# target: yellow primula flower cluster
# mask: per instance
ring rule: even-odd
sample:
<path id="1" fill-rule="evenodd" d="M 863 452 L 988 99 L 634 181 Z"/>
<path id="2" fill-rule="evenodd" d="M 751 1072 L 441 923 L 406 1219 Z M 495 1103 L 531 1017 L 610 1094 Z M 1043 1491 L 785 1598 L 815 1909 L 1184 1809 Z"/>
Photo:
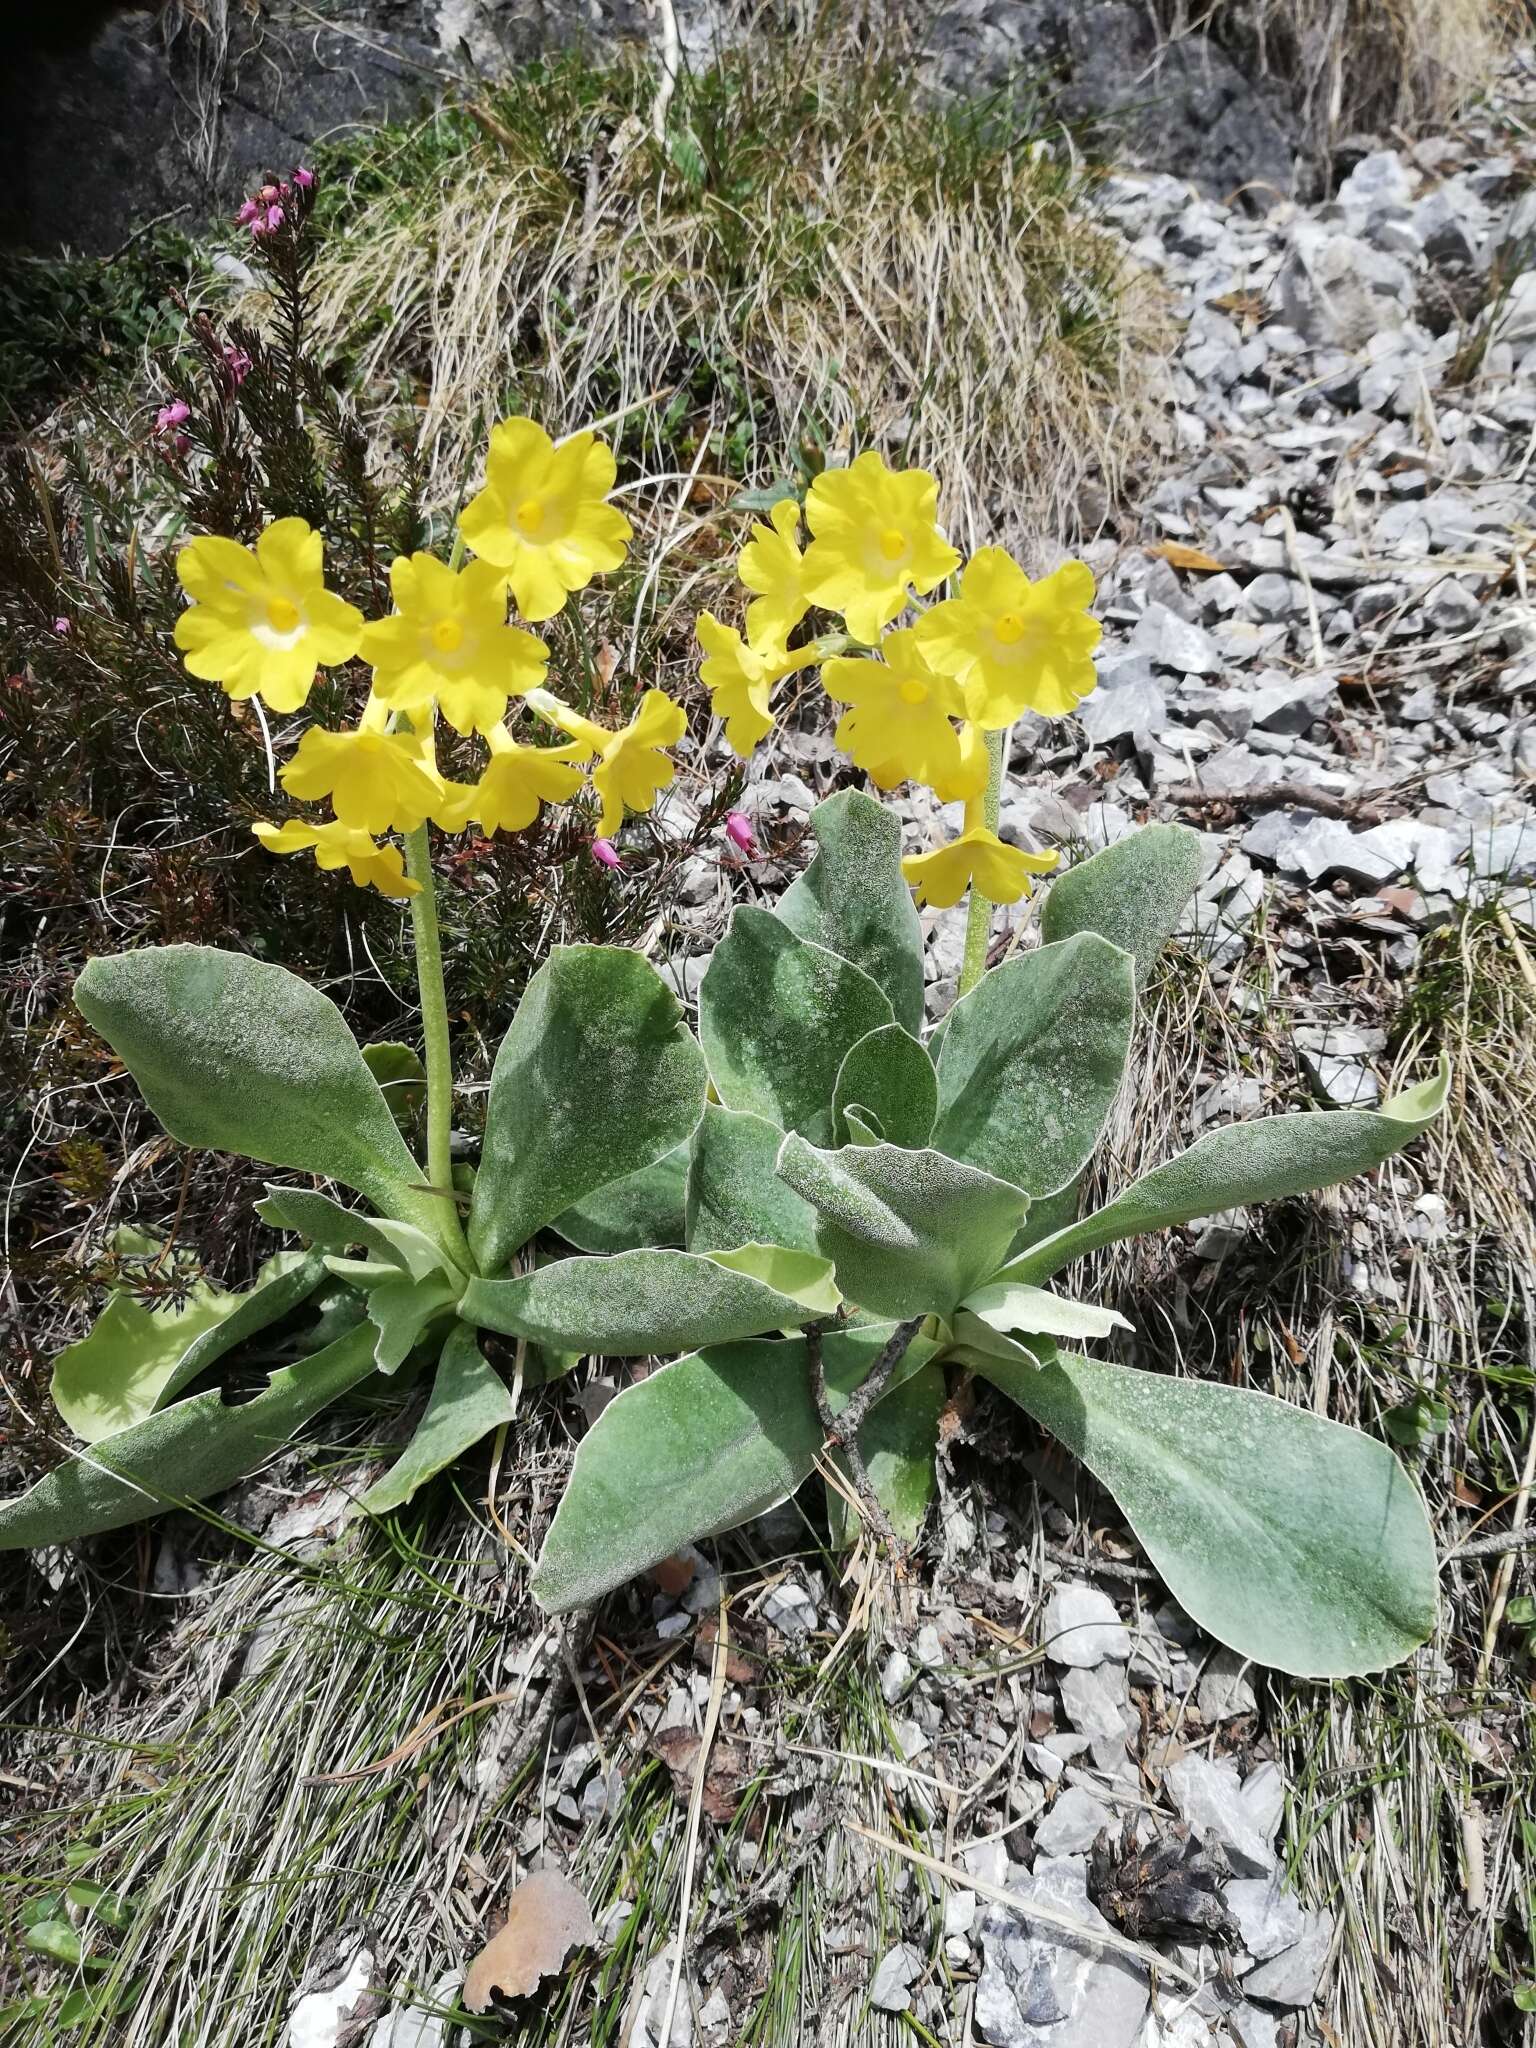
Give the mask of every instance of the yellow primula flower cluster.
<path id="1" fill-rule="evenodd" d="M 825 694 L 843 708 L 835 740 L 883 792 L 914 781 L 967 806 L 964 831 L 950 844 L 902 863 L 919 901 L 947 908 L 970 888 L 994 903 L 1016 902 L 1056 858 L 1009 847 L 982 820 L 989 765 L 986 735 L 1004 733 L 1028 710 L 1063 717 L 1096 686 L 1093 656 L 1101 630 L 1089 613 L 1095 586 L 1086 565 L 1074 561 L 1035 581 L 1001 548 L 981 547 L 965 563 L 938 526 L 938 481 L 923 469 L 892 470 L 878 453 L 867 451 L 843 469 L 824 471 L 810 484 L 803 510 L 794 498 L 779 499 L 739 553 L 736 573 L 748 593 L 744 635 L 706 612 L 698 620 L 702 679 L 731 747 L 745 757 L 772 731 L 774 690 L 791 674 L 819 665 Z M 840 615 L 845 632 L 790 646 L 813 610 Z M 955 593 L 923 607 L 921 601 L 953 577 Z"/>
<path id="2" fill-rule="evenodd" d="M 200 536 L 181 548 L 176 567 L 191 604 L 178 618 L 175 637 L 190 673 L 283 715 L 303 708 L 320 670 L 361 658 L 372 670 L 371 692 L 355 728 L 306 730 L 279 776 L 289 796 L 331 805 L 330 819 L 255 825 L 257 839 L 275 854 L 311 850 L 322 869 L 347 869 L 355 883 L 401 898 L 419 890 L 391 833 L 409 835 L 429 821 L 446 831 L 518 832 L 534 824 L 543 805 L 568 802 L 591 781 L 600 802 L 599 834 L 612 835 L 628 810 L 648 812 L 676 771 L 663 751 L 684 736 L 685 714 L 661 690 L 648 691 L 627 727 L 609 731 L 547 690 L 550 647 L 507 614 L 509 592 L 522 619 L 537 626 L 559 614 L 571 595 L 622 564 L 632 535 L 628 520 L 606 502 L 617 478 L 613 452 L 587 430 L 556 444 L 536 422 L 518 417 L 497 424 L 490 436 L 484 487 L 464 508 L 453 562 L 423 552 L 396 558 L 390 568 L 391 615 L 372 620 L 324 586 L 322 537 L 299 518 L 278 519 L 249 548 L 221 536 Z M 433 732 L 439 715 L 456 734 L 483 740 L 487 757 L 475 783 L 452 781 L 439 770 Z M 564 736 L 561 744 L 537 745 L 515 736 L 508 720 L 513 707 Z"/>

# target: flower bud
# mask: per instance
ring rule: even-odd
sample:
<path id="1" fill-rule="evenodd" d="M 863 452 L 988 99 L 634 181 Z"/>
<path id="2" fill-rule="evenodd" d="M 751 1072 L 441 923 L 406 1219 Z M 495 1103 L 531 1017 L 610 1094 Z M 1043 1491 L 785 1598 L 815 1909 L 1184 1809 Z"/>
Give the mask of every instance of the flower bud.
<path id="1" fill-rule="evenodd" d="M 185 402 L 178 399 L 167 404 L 160 409 L 156 418 L 156 430 L 162 432 L 167 432 L 178 427 L 190 417 L 190 406 Z"/>
<path id="2" fill-rule="evenodd" d="M 293 184 L 302 189 L 308 190 L 315 184 L 315 173 L 307 167 L 300 166 L 295 168 L 291 174 Z"/>
<path id="3" fill-rule="evenodd" d="M 590 849 L 591 855 L 598 863 L 610 869 L 617 870 L 622 868 L 623 863 L 616 849 L 610 840 L 603 838 L 593 840 Z"/>
<path id="4" fill-rule="evenodd" d="M 743 854 L 750 858 L 757 858 L 758 850 L 751 820 L 746 814 L 738 810 L 733 810 L 726 815 L 725 826 L 726 835 Z"/>

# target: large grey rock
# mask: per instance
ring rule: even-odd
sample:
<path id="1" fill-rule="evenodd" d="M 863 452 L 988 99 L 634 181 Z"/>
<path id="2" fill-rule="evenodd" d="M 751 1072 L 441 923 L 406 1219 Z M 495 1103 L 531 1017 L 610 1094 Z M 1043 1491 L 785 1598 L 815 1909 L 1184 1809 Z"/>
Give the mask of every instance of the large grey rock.
<path id="1" fill-rule="evenodd" d="M 1216 1762 L 1194 1751 L 1176 1760 L 1165 1773 L 1164 1784 L 1183 1818 L 1201 1838 L 1220 1843 L 1237 1871 L 1266 1877 L 1277 1865 L 1274 1838 L 1279 1818 L 1278 1810 L 1271 1813 L 1267 1780 L 1250 1792 L 1241 1779 L 1235 1764 L 1228 1761 Z"/>
<path id="2" fill-rule="evenodd" d="M 924 40 L 931 71 L 951 91 L 977 96 L 995 92 L 1023 73 L 1034 87 L 1048 80 L 1055 109 L 1069 118 L 1111 117 L 1117 154 L 1151 167 L 1169 170 L 1219 196 L 1256 184 L 1284 191 L 1293 183 L 1297 122 L 1281 96 L 1199 33 L 1164 42 L 1150 11 L 1127 0 L 953 0 L 936 14 Z"/>
<path id="3" fill-rule="evenodd" d="M 1299 1940 L 1246 1974 L 1242 1983 L 1247 1997 L 1282 2007 L 1297 2008 L 1309 2005 L 1315 1997 L 1332 1945 L 1336 1919 L 1332 1914 L 1302 1911 L 1303 1928 Z"/>
<path id="4" fill-rule="evenodd" d="M 1086 1853 L 1102 1830 L 1112 1823 L 1111 1810 L 1082 1787 L 1072 1785 L 1062 1793 L 1050 1809 L 1035 1825 L 1034 1836 L 1037 1849 L 1047 1856 L 1056 1857 Z"/>
<path id="5" fill-rule="evenodd" d="M 1306 1917 L 1300 1904 L 1280 1887 L 1278 1879 L 1234 1878 L 1227 1885 L 1222 1896 L 1241 1933 L 1243 1949 L 1258 1962 L 1266 1961 L 1298 1943 L 1306 1931 Z"/>
<path id="6" fill-rule="evenodd" d="M 877 1965 L 868 1993 L 870 2003 L 878 2010 L 897 2013 L 905 2011 L 911 2006 L 910 1984 L 923 1968 L 923 1957 L 910 1943 L 901 1943 L 884 1954 Z"/>
<path id="7" fill-rule="evenodd" d="M 1112 1600 L 1098 1588 L 1074 1580 L 1058 1584 L 1047 1605 L 1042 1624 L 1042 1638 L 1048 1659 L 1057 1665 L 1093 1668 L 1108 1659 L 1124 1662 L 1130 1655 L 1130 1637 Z"/>
<path id="8" fill-rule="evenodd" d="M 1354 351 L 1362 348 L 1375 334 L 1402 326 L 1414 296 L 1413 275 L 1401 261 L 1352 236 L 1335 233 L 1309 220 L 1297 220 L 1275 287 L 1283 320 L 1312 343 Z"/>
<path id="9" fill-rule="evenodd" d="M 973 2025 L 982 2039 L 997 2048 L 1133 2048 L 1148 2006 L 1148 1985 L 1139 1967 L 1087 1940 L 1080 1940 L 1027 1917 L 1030 1901 L 1046 1905 L 1091 1929 L 1106 1930 L 1108 1924 L 1088 1899 L 1085 1861 L 1076 1857 L 1038 1860 L 1033 1871 L 1010 1887 L 1019 1897 L 1019 1913 L 991 1904 L 979 1928 L 984 1961 L 976 1990 Z"/>

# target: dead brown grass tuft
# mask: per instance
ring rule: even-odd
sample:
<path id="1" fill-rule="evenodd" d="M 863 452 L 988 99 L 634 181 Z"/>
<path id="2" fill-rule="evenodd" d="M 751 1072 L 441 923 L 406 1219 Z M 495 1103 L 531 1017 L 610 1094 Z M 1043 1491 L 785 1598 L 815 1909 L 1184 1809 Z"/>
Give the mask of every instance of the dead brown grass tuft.
<path id="1" fill-rule="evenodd" d="M 678 82 L 660 144 L 649 130 L 654 73 L 624 60 L 600 73 L 568 65 L 526 75 L 465 118 L 446 117 L 402 144 L 402 175 L 377 175 L 321 274 L 317 318 L 338 341 L 365 329 L 361 369 L 391 399 L 401 363 L 411 365 L 433 496 L 450 504 L 471 482 L 489 419 L 522 405 L 557 430 L 612 419 L 652 488 L 696 476 L 696 501 L 857 444 L 930 465 L 940 473 L 950 524 L 962 545 L 985 539 L 1048 553 L 1108 504 L 1147 449 L 1154 415 L 1146 387 L 1159 328 L 1151 293 L 1092 219 L 1091 189 L 1062 143 L 1033 133 L 1009 107 L 934 109 L 894 63 L 824 36 L 747 43 Z"/>

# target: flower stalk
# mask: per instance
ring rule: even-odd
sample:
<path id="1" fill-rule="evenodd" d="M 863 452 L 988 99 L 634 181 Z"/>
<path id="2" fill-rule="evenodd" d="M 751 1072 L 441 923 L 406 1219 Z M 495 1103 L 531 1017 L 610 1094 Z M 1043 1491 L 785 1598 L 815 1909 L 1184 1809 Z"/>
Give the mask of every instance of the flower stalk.
<path id="1" fill-rule="evenodd" d="M 993 905 L 974 885 L 969 894 L 966 932 L 957 995 L 962 998 L 977 985 L 986 969 Z M 966 825 L 980 824 L 995 835 L 999 826 L 1008 734 L 1005 730 L 987 733 L 988 776 L 984 793 L 967 806 Z M 979 810 L 981 816 L 972 819 L 972 809 Z"/>
<path id="2" fill-rule="evenodd" d="M 409 899 L 423 1035 L 423 1061 L 426 1073 L 427 1177 L 431 1190 L 442 1198 L 444 1213 L 440 1236 L 446 1250 L 467 1271 L 471 1260 L 459 1220 L 453 1189 L 451 1142 L 453 1075 L 450 1032 L 428 828 L 425 822 L 404 837 L 406 875 L 420 886 Z"/>

